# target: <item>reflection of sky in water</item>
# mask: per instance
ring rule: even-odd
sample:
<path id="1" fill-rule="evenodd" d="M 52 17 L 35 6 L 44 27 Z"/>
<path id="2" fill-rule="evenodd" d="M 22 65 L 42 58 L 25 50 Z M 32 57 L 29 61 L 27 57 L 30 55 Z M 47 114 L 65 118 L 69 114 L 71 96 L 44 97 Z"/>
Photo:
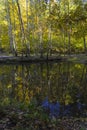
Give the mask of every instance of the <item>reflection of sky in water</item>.
<path id="1" fill-rule="evenodd" d="M 46 98 L 42 103 L 42 108 L 47 111 L 50 116 L 52 117 L 52 116 L 56 117 L 63 116 L 87 116 L 87 115 L 84 114 L 84 110 L 85 111 L 87 106 L 85 104 L 81 104 L 80 102 L 69 104 L 64 106 L 62 105 L 58 102 L 52 103 L 48 101 L 48 98 Z"/>

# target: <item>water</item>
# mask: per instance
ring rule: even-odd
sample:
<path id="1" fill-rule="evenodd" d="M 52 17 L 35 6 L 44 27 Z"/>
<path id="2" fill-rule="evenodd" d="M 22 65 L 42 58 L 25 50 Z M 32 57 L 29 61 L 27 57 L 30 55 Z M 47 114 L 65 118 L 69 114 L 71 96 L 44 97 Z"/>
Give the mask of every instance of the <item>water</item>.
<path id="1" fill-rule="evenodd" d="M 87 107 L 87 65 L 61 62 L 62 63 L 44 63 L 16 65 L 0 65 L 0 105 L 6 106 L 11 105 L 15 105 L 22 104 L 22 103 L 26 106 L 30 104 L 32 102 L 38 106 L 38 105 L 42 107 L 44 109 L 49 109 L 50 116 L 51 115 L 58 116 L 62 115 L 66 116 L 75 115 L 79 115 L 79 114 L 83 116 L 86 115 Z"/>

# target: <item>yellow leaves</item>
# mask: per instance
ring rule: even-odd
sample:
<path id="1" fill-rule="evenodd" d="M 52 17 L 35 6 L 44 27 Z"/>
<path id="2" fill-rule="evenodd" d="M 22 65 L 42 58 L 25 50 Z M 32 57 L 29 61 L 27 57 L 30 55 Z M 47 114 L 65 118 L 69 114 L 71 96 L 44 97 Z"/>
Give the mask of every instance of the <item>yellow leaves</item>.
<path id="1" fill-rule="evenodd" d="M 31 100 L 32 99 L 34 94 L 33 90 L 28 90 L 30 89 L 26 88 L 25 93 L 25 103 L 29 104 Z"/>
<path id="2" fill-rule="evenodd" d="M 7 21 L 3 20 L 4 21 L 0 21 L 0 25 L 3 25 L 3 23 L 5 27 L 6 26 L 8 25 Z"/>
<path id="3" fill-rule="evenodd" d="M 7 105 L 11 102 L 10 101 L 8 97 L 4 97 L 3 101 L 3 105 Z"/>
<path id="4" fill-rule="evenodd" d="M 77 64 L 76 63 L 75 68 L 81 69 L 83 67 L 79 64 Z"/>
<path id="5" fill-rule="evenodd" d="M 6 87 L 9 89 L 13 86 L 10 84 Z"/>
<path id="6" fill-rule="evenodd" d="M 71 96 L 67 94 L 65 98 L 65 105 L 68 105 L 70 102 L 71 104 L 72 98 Z"/>
<path id="7" fill-rule="evenodd" d="M 35 92 L 39 94 L 41 90 L 41 88 L 40 87 L 36 87 L 35 91 L 37 91 Z"/>
<path id="8" fill-rule="evenodd" d="M 18 81 L 22 81 L 22 78 L 18 76 L 14 78 L 16 79 L 14 80 Z"/>
<path id="9" fill-rule="evenodd" d="M 38 89 L 34 92 L 35 91 L 28 89 L 30 88 L 26 88 L 23 84 L 19 84 L 16 89 L 16 97 L 18 97 L 19 101 L 22 102 L 22 101 L 26 103 L 26 104 L 30 104 L 29 103 L 33 97 L 34 95 L 34 93 L 39 93 L 40 91 L 40 89 Z"/>

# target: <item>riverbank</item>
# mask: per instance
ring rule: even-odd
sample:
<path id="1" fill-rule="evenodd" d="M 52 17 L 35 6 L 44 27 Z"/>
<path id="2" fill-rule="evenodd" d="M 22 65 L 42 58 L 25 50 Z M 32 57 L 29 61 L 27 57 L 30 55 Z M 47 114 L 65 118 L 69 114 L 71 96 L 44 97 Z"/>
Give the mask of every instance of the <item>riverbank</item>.
<path id="1" fill-rule="evenodd" d="M 14 56 L 11 56 L 7 55 L 9 56 L 3 55 L 1 55 L 0 58 L 0 63 L 8 63 L 6 64 L 13 63 L 29 63 L 36 62 L 34 63 L 40 62 L 44 62 L 55 61 L 53 62 L 57 61 L 55 62 L 62 61 L 76 62 L 79 63 L 87 63 L 87 56 L 84 54 L 75 54 L 71 55 L 57 55 L 59 56 L 55 55 L 57 56 L 53 55 L 46 57 L 48 56 L 39 57 L 41 56 L 27 56 L 29 57 L 23 56 L 16 56 L 18 57 Z"/>
<path id="2" fill-rule="evenodd" d="M 31 56 L 27 57 L 23 56 L 24 57 L 20 56 L 16 56 L 18 57 L 12 56 L 0 56 L 0 63 L 28 63 L 37 62 L 41 62 L 54 61 L 61 61 L 65 60 L 65 58 L 60 56 L 53 56 L 45 57 L 47 56 L 42 57 L 38 56 Z"/>
<path id="3" fill-rule="evenodd" d="M 57 118 L 53 117 L 49 118 L 45 113 L 42 113 L 41 109 L 37 108 L 36 110 L 31 112 L 29 111 L 22 111 L 18 109 L 12 108 L 5 108 L 7 109 L 0 110 L 0 130 L 87 130 L 87 118 L 83 118 L 69 117 Z"/>

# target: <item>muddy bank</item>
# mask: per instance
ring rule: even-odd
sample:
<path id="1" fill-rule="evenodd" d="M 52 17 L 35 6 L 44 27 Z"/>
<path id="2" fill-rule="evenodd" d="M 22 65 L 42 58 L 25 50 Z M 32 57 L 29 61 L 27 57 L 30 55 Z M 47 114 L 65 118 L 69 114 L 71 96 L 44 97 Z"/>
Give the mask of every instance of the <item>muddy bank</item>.
<path id="1" fill-rule="evenodd" d="M 81 63 L 84 64 L 85 63 L 86 65 L 87 61 L 87 55 L 83 54 L 74 54 L 70 55 L 57 55 L 59 56 L 55 55 L 57 56 L 54 55 L 46 57 L 48 56 L 39 57 L 41 56 L 16 56 L 18 57 L 14 56 L 2 55 L 0 57 L 0 63 L 7 63 L 5 64 L 14 63 L 12 64 L 16 63 L 20 63 L 18 64 L 23 63 L 31 63 L 46 62 L 50 62 L 51 61 L 52 62 L 65 61 L 77 63 Z"/>
<path id="2" fill-rule="evenodd" d="M 20 56 L 16 57 L 12 56 L 0 56 L 0 63 L 25 63 L 38 62 L 42 62 L 55 61 L 62 61 L 66 59 L 65 57 L 57 56 L 51 56 L 47 57 L 43 56 L 45 57 L 34 56 L 24 57 Z"/>

